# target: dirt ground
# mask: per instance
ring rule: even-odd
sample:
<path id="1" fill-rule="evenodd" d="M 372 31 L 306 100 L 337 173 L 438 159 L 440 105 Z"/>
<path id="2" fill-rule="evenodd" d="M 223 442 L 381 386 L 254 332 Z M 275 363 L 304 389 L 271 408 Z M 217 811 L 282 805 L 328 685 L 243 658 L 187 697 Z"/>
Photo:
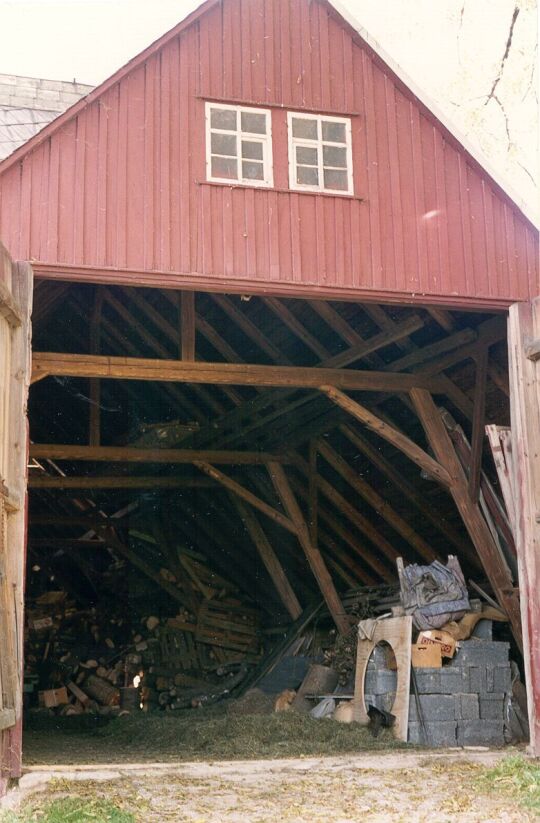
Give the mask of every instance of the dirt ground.
<path id="1" fill-rule="evenodd" d="M 500 753 L 470 753 L 453 751 L 434 755 L 398 752 L 284 760 L 260 760 L 213 763 L 178 763 L 151 767 L 147 764 L 111 767 L 98 771 L 93 767 L 48 772 L 42 767 L 34 767 L 23 780 L 28 791 L 34 783 L 34 795 L 26 803 L 27 815 L 16 819 L 30 821 L 35 810 L 59 797 L 80 797 L 91 803 L 97 798 L 106 800 L 136 823 L 276 823 L 281 820 L 296 823 L 356 823 L 363 820 L 372 823 L 492 823 L 522 823 L 539 819 L 481 777 L 504 756 Z M 45 791 L 39 783 L 52 774 L 53 780 Z"/>

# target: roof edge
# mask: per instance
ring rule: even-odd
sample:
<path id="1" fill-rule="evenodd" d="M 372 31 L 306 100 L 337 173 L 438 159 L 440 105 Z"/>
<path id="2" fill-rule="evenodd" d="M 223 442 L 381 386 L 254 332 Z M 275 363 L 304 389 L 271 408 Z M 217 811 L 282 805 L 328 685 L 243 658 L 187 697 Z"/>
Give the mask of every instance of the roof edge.
<path id="1" fill-rule="evenodd" d="M 514 191 L 503 176 L 493 167 L 488 159 L 481 152 L 452 122 L 442 110 L 439 105 L 430 98 L 405 71 L 383 48 L 379 43 L 356 19 L 340 0 L 325 0 L 348 24 L 398 78 L 433 115 L 464 149 L 510 200 L 529 222 L 538 230 L 540 226 L 540 217 L 533 213 L 529 206 L 518 193 Z"/>
<path id="2" fill-rule="evenodd" d="M 435 102 L 418 87 L 402 68 L 380 45 L 356 19 L 340 0 L 322 0 L 348 25 L 399 80 L 433 116 L 464 150 L 530 224 L 537 232 L 540 225 L 540 218 L 536 216 L 524 201 L 473 144 L 459 131 Z M 0 175 L 40 145 L 67 122 L 77 115 L 140 64 L 150 57 L 164 45 L 199 19 L 203 15 L 222 0 L 206 0 L 175 26 L 152 43 L 89 93 L 66 110 L 13 152 L 0 163 Z"/>

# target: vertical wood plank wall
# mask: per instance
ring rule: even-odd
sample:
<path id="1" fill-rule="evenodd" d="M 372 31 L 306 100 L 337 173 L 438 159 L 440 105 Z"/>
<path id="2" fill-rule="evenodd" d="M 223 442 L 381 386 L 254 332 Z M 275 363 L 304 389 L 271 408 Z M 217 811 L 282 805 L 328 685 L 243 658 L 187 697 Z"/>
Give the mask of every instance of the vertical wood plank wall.
<path id="1" fill-rule="evenodd" d="M 537 232 L 500 189 L 358 35 L 322 0 L 225 0 L 214 4 L 119 78 L 77 105 L 48 138 L 17 162 L 7 159 L 0 167 L 0 236 L 14 259 L 79 267 L 124 271 L 179 274 L 192 278 L 192 288 L 219 287 L 286 287 L 289 294 L 315 294 L 316 288 L 347 290 L 348 296 L 448 296 L 447 305 L 484 300 L 511 302 L 535 296 L 539 290 Z M 207 183 L 205 165 L 205 99 L 271 106 L 275 188 L 267 189 Z M 288 176 L 287 109 L 327 112 L 351 117 L 355 197 L 290 191 Z"/>
<path id="2" fill-rule="evenodd" d="M 2 394 L 0 405 L 0 479 L 3 485 L 0 495 L 0 795 L 4 793 L 10 779 L 20 776 L 21 768 L 24 597 L 24 580 L 26 537 L 26 499 L 28 444 L 26 409 L 31 362 L 30 335 L 30 316 L 32 297 L 32 268 L 27 264 L 10 264 L 9 278 L 4 278 L 4 286 L 8 283 L 14 304 L 19 308 L 22 323 L 13 325 L 0 313 L 0 390 Z M 0 256 L 4 273 L 7 267 L 5 251 L 0 246 Z"/>
<path id="3" fill-rule="evenodd" d="M 518 558 L 525 662 L 530 728 L 530 747 L 532 755 L 540 757 L 540 602 L 538 594 L 540 587 L 540 360 L 528 357 L 527 349 L 531 342 L 540 340 L 540 297 L 531 302 L 516 304 L 511 307 L 509 318 L 509 344 L 513 485 L 515 508 L 515 535 Z"/>

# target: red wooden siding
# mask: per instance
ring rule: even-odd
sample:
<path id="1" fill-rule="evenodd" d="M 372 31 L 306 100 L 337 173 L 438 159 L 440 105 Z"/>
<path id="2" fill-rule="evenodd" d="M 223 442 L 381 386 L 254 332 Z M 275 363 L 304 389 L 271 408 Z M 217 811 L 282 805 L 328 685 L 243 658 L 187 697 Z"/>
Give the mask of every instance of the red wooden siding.
<path id="1" fill-rule="evenodd" d="M 414 297 L 447 303 L 504 304 L 539 293 L 537 232 L 503 193 L 358 36 L 321 0 L 225 0 L 214 4 L 124 74 L 80 106 L 30 152 L 0 166 L 0 235 L 15 259 L 34 259 L 57 273 L 63 265 L 92 279 L 92 269 L 156 273 L 156 284 L 164 285 L 170 272 L 204 288 L 266 289 L 294 293 L 338 292 L 347 297 Z M 204 99 L 272 105 L 275 190 L 205 184 Z M 355 198 L 288 191 L 286 108 L 352 114 Z"/>

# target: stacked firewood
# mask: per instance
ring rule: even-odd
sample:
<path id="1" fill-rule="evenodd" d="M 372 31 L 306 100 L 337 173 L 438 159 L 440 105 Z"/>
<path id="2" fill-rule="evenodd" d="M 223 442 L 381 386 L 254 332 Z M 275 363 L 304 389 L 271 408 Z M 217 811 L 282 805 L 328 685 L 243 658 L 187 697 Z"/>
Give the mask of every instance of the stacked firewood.
<path id="1" fill-rule="evenodd" d="M 204 599 L 196 613 L 183 608 L 173 615 L 132 615 L 129 621 L 122 612 L 115 614 L 110 599 L 91 609 L 79 609 L 64 591 L 49 591 L 36 598 L 27 610 L 25 672 L 27 702 L 62 714 L 77 714 L 85 712 L 118 713 L 123 707 L 179 709 L 211 702 L 229 692 L 262 656 L 258 612 L 246 606 L 236 597 L 218 591 L 211 599 Z"/>

